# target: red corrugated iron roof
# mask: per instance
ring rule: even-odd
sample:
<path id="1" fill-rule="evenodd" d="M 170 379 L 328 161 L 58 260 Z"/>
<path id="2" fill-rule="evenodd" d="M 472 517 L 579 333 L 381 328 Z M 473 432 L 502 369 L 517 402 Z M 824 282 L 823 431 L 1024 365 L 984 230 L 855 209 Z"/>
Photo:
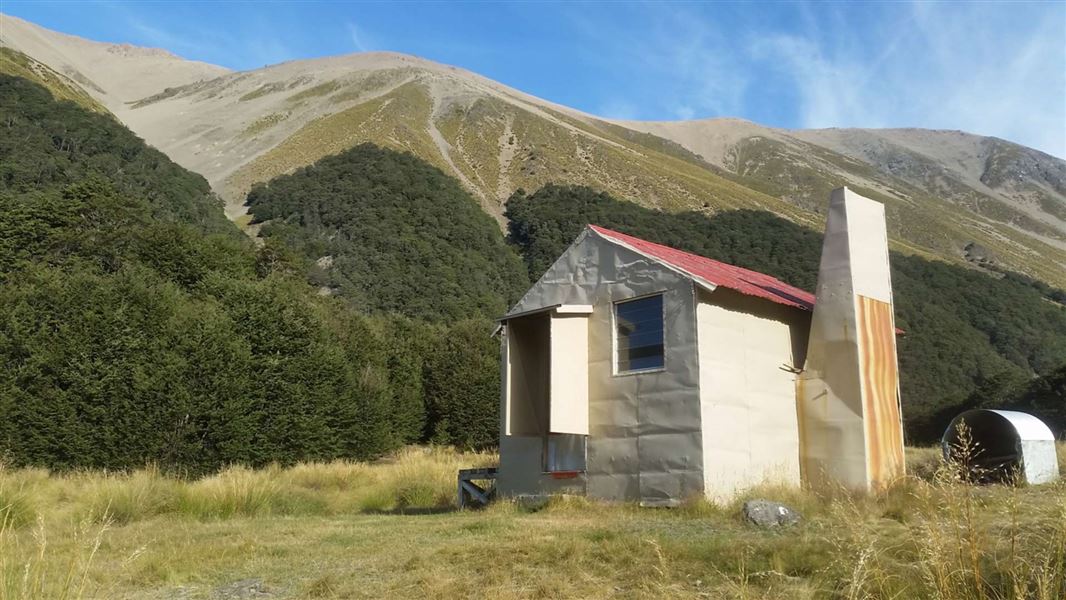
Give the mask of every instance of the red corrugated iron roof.
<path id="1" fill-rule="evenodd" d="M 689 276 L 715 286 L 721 286 L 741 293 L 766 299 L 776 303 L 806 310 L 812 310 L 815 302 L 815 295 L 785 283 L 771 276 L 693 254 L 624 234 L 595 225 L 588 225 L 591 230 L 610 240 L 621 244 L 681 271 Z"/>

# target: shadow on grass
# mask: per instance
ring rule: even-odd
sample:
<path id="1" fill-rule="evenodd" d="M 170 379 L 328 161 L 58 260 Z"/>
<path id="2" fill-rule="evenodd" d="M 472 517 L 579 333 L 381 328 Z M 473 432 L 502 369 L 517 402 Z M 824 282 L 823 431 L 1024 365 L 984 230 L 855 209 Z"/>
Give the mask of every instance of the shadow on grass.
<path id="1" fill-rule="evenodd" d="M 362 514 L 373 515 L 404 515 L 408 516 L 431 515 L 454 513 L 460 512 L 458 508 L 453 506 L 444 506 L 440 507 L 415 507 L 386 509 L 369 509 L 361 511 Z"/>

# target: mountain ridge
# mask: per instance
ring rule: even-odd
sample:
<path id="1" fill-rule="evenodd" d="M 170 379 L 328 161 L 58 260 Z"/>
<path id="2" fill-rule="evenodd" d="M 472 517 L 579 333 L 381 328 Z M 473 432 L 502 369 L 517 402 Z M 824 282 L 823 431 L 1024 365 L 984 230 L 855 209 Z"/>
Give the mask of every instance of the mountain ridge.
<path id="1" fill-rule="evenodd" d="M 895 249 L 998 270 L 1016 270 L 1057 285 L 1066 286 L 1066 161 L 1007 141 L 958 132 L 911 129 L 785 130 L 732 118 L 655 122 L 609 120 L 538 98 L 461 68 L 389 51 L 289 61 L 245 72 L 184 60 L 166 52 L 86 41 L 0 14 L 0 41 L 80 84 L 132 130 L 180 164 L 204 176 L 225 201 L 229 218 L 246 223 L 244 200 L 252 186 L 365 142 L 412 152 L 458 179 L 502 225 L 504 204 L 516 189 L 534 190 L 548 183 L 585 184 L 663 211 L 698 210 L 710 213 L 740 208 L 764 209 L 815 229 L 822 223 L 826 191 L 845 184 L 886 204 Z M 87 58 L 79 62 L 66 60 L 75 45 Z"/>

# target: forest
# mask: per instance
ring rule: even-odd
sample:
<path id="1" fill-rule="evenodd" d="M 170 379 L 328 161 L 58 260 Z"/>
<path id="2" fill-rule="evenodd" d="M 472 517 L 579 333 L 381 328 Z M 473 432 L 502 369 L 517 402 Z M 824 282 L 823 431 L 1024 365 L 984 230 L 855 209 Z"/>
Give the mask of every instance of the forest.
<path id="1" fill-rule="evenodd" d="M 113 119 L 52 98 L 45 88 L 24 79 L 0 75 L 0 412 L 0 457 L 9 464 L 120 469 L 152 464 L 194 475 L 234 463 L 254 465 L 340 458 L 373 458 L 407 443 L 432 442 L 482 448 L 495 443 L 499 371 L 483 363 L 499 355 L 486 321 L 459 319 L 442 326 L 380 311 L 371 316 L 338 299 L 319 295 L 304 279 L 309 265 L 295 252 L 270 240 L 259 248 L 227 221 L 205 182 L 147 146 Z"/>
<path id="2" fill-rule="evenodd" d="M 524 292 L 528 282 L 521 259 L 508 247 L 498 227 L 456 180 L 412 155 L 363 144 L 254 188 L 248 197 L 249 212 L 264 224 L 260 234 L 267 239 L 280 241 L 315 263 L 309 275 L 313 283 L 345 297 L 356 309 L 371 312 L 391 312 L 434 321 L 449 321 L 477 316 L 497 318 Z"/>
<path id="3" fill-rule="evenodd" d="M 436 443 L 476 449 L 493 447 L 498 439 L 499 355 L 492 319 L 502 314 L 590 222 L 777 276 L 799 287 L 814 289 L 821 235 L 761 211 L 665 214 L 582 187 L 548 186 L 534 193 L 517 192 L 509 201 L 507 236 L 455 180 L 409 154 L 363 145 L 257 187 L 248 196 L 249 211 L 263 224 L 259 246 L 228 222 L 207 183 L 149 147 L 112 118 L 51 97 L 46 89 L 25 79 L 0 75 L 0 415 L 0 459 L 12 465 L 122 469 L 154 464 L 168 471 L 198 475 L 232 464 L 260 465 L 340 458 L 371 459 L 410 443 Z M 992 405 L 1031 409 L 1061 431 L 1066 425 L 1066 307 L 1055 301 L 1057 291 L 1014 273 L 997 278 L 975 270 L 893 253 L 893 275 L 897 301 L 904 408 L 909 443 L 931 443 L 946 420 L 962 407 Z"/>

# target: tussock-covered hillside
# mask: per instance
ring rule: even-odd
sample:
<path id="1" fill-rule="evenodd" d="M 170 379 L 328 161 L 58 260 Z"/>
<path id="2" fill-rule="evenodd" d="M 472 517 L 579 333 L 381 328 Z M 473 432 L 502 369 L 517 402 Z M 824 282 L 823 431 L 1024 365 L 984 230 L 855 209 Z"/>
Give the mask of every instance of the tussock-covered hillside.
<path id="1" fill-rule="evenodd" d="M 162 51 L 86 42 L 3 15 L 3 42 L 75 81 L 137 133 L 185 167 L 204 175 L 225 201 L 230 218 L 242 218 L 244 198 L 251 186 L 366 142 L 410 152 L 459 180 L 489 214 L 502 220 L 503 204 L 516 189 L 536 190 L 548 183 L 588 185 L 657 209 L 713 212 L 741 208 L 764 209 L 806 226 L 819 227 L 829 189 L 845 184 L 887 204 L 892 245 L 903 252 L 988 268 L 1015 270 L 1061 286 L 1066 285 L 1066 161 L 1004 141 L 955 132 L 916 130 L 783 131 L 731 119 L 663 123 L 611 122 L 525 94 L 464 70 L 401 54 L 371 53 L 293 61 L 241 73 L 183 60 Z"/>

